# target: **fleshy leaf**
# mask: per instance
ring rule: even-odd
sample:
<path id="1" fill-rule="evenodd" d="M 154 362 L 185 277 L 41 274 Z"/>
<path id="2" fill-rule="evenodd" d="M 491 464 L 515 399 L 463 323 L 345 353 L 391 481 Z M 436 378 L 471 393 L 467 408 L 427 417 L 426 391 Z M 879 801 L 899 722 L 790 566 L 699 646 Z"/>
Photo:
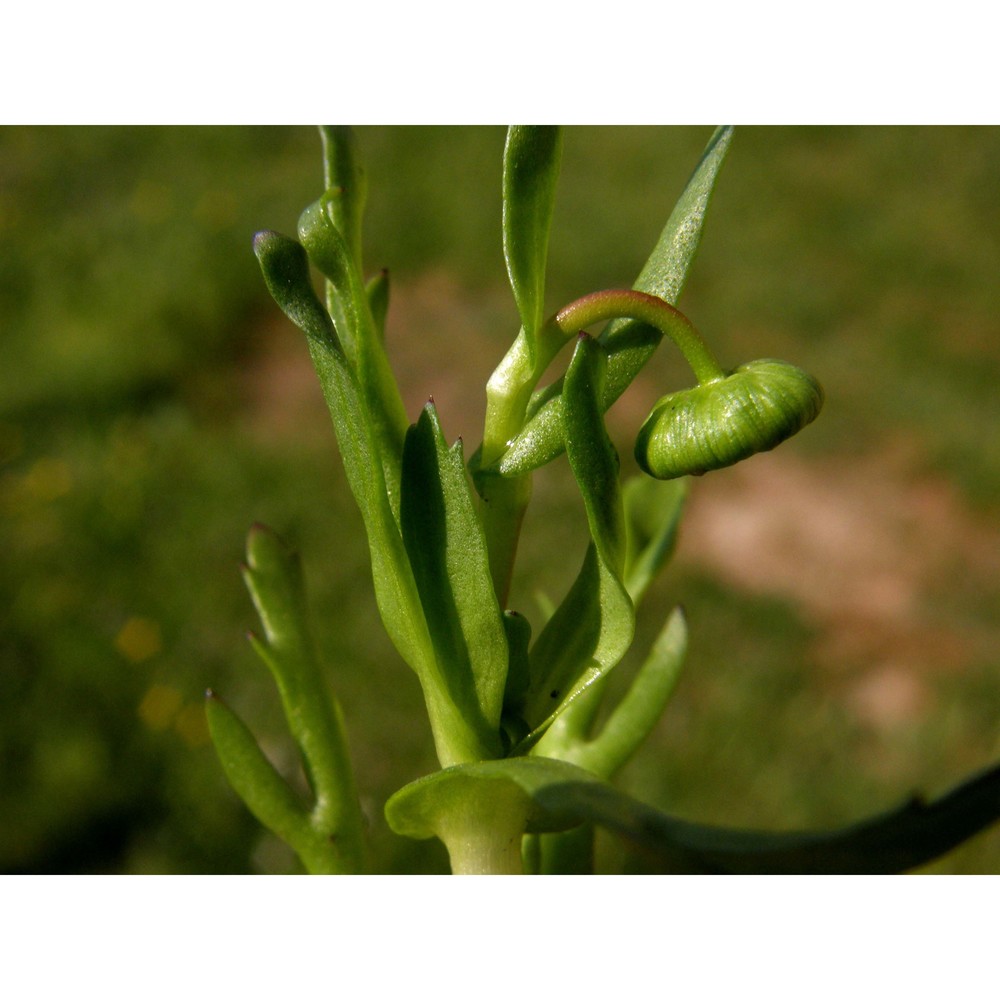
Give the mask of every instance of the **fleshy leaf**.
<path id="1" fill-rule="evenodd" d="M 530 353 L 534 353 L 535 338 L 544 318 L 544 294 L 546 259 L 561 149 L 561 132 L 557 127 L 539 126 L 512 126 L 508 129 L 504 155 L 503 194 L 503 242 L 508 274 L 529 346 Z"/>
<path id="2" fill-rule="evenodd" d="M 676 304 L 682 290 L 700 242 L 707 209 L 716 180 L 732 139 L 732 127 L 721 127 L 715 131 L 681 197 L 677 203 L 654 249 L 632 287 Z M 522 475 L 549 462 L 564 450 L 562 419 L 562 379 L 534 395 L 528 410 L 529 420 L 496 467 L 503 476 Z M 657 329 L 634 320 L 616 320 L 608 325 L 599 338 L 608 355 L 608 375 L 602 399 L 602 409 L 607 410 L 629 385 L 654 352 L 663 336 Z"/>
<path id="3" fill-rule="evenodd" d="M 284 312 L 306 333 L 311 354 L 334 425 L 348 483 L 363 517 L 370 550 L 375 595 L 383 623 L 398 652 L 421 679 L 439 759 L 445 765 L 478 758 L 481 743 L 464 723 L 460 711 L 437 680 L 438 666 L 400 529 L 388 494 L 378 443 L 353 371 L 310 284 L 306 254 L 297 243 L 276 233 L 259 233 L 254 246 L 268 285 Z"/>
<path id="4" fill-rule="evenodd" d="M 599 401 L 606 366 L 602 349 L 594 340 L 581 335 L 566 375 L 564 419 L 567 423 L 568 456 L 585 504 L 591 539 L 580 573 L 563 602 L 543 629 L 531 651 L 531 681 L 521 714 L 532 733 L 514 752 L 521 752 L 534 743 L 562 710 L 619 662 L 631 643 L 634 629 L 634 609 L 622 581 L 625 557 L 625 527 L 619 485 L 618 457 L 605 429 Z"/>
<path id="5" fill-rule="evenodd" d="M 247 726 L 214 692 L 208 691 L 206 701 L 206 713 L 212 741 L 229 783 L 258 820 L 293 848 L 308 871 L 314 874 L 349 874 L 361 871 L 360 857 L 355 858 L 352 851 L 346 857 L 325 831 L 312 825 L 309 810 L 264 755 Z"/>
<path id="6" fill-rule="evenodd" d="M 647 658 L 633 680 L 627 692 L 612 712 L 597 736 L 589 740 L 568 732 L 560 743 L 560 716 L 536 750 L 540 753 L 573 763 L 606 779 L 613 777 L 635 753 L 653 730 L 674 690 L 687 649 L 687 628 L 681 609 L 675 609 L 654 644 Z"/>
<path id="7" fill-rule="evenodd" d="M 256 524 L 248 536 L 245 580 L 265 630 L 265 640 L 253 639 L 254 647 L 270 669 L 278 687 L 289 728 L 300 750 L 316 800 L 313 819 L 318 828 L 335 837 L 341 851 L 352 854 L 353 863 L 360 868 L 362 851 L 361 817 L 340 709 L 324 680 L 310 631 L 300 562 L 297 555 L 271 530 Z"/>
<path id="8" fill-rule="evenodd" d="M 413 782 L 394 794 L 386 804 L 385 815 L 390 828 L 397 834 L 417 839 L 439 838 L 446 844 L 454 873 L 518 873 L 522 871 L 521 838 L 529 830 L 562 830 L 580 823 L 572 813 L 566 819 L 553 810 L 538 807 L 535 800 L 538 790 L 550 784 L 584 785 L 599 780 L 572 765 L 541 758 L 524 757 L 506 760 L 489 761 L 449 768 Z"/>
<path id="9" fill-rule="evenodd" d="M 794 874 L 889 874 L 912 870 L 946 853 L 1000 818 L 1000 765 L 974 777 L 929 804 L 914 798 L 899 808 L 838 830 L 781 832 L 719 828 L 678 819 L 634 799 L 577 766 L 540 757 L 524 757 L 452 768 L 413 782 L 395 794 L 386 805 L 386 818 L 395 833 L 419 839 L 437 836 L 444 840 L 454 859 L 462 854 L 463 840 L 472 831 L 493 825 L 506 845 L 506 860 L 510 860 L 521 833 L 564 831 L 590 822 L 613 832 L 665 873 Z"/>
<path id="10" fill-rule="evenodd" d="M 500 756 L 499 727 L 508 662 L 507 638 L 491 580 L 485 542 L 466 476 L 460 440 L 452 450 L 447 447 L 434 406 L 429 402 L 407 434 L 404 447 L 401 513 L 402 533 L 438 662 L 438 683 L 443 685 L 482 744 L 480 757 Z"/>
<path id="11" fill-rule="evenodd" d="M 329 305 L 333 322 L 353 372 L 367 411 L 367 420 L 372 429 L 389 496 L 394 512 L 398 512 L 398 489 L 402 444 L 408 422 L 397 384 L 388 361 L 380 332 L 370 309 L 365 287 L 346 241 L 332 221 L 327 198 L 325 197 L 303 211 L 299 221 L 299 236 L 311 262 L 328 278 L 331 288 Z"/>

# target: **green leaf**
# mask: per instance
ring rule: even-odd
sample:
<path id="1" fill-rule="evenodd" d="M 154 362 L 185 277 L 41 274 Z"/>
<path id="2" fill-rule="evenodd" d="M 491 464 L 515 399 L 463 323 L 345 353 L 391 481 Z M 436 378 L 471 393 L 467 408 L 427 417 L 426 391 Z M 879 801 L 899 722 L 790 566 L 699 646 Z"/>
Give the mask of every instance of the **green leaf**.
<path id="1" fill-rule="evenodd" d="M 254 236 L 254 251 L 260 264 L 266 287 L 276 303 L 290 320 L 311 339 L 322 343 L 329 349 L 343 354 L 343 349 L 327 312 L 317 298 L 310 279 L 308 258 L 305 250 L 299 243 L 273 231 L 263 230 Z"/>
<path id="2" fill-rule="evenodd" d="M 333 420 L 348 482 L 362 515 L 369 544 L 376 601 L 386 630 L 403 659 L 416 671 L 423 688 L 439 759 L 446 765 L 479 758 L 480 742 L 464 724 L 461 713 L 437 681 L 438 665 L 399 525 L 388 492 L 378 444 L 354 373 L 309 282 L 308 261 L 301 245 L 276 233 L 259 233 L 254 244 L 266 281 L 280 307 L 307 335 L 310 352 Z"/>
<path id="3" fill-rule="evenodd" d="M 329 280 L 332 291 L 329 302 L 332 319 L 353 371 L 365 406 L 367 419 L 374 433 L 377 450 L 393 510 L 398 513 L 398 490 L 402 444 L 408 422 L 397 384 L 386 356 L 382 337 L 371 311 L 365 287 L 344 237 L 333 223 L 328 199 L 324 197 L 303 212 L 299 221 L 299 236 L 310 260 Z"/>
<path id="4" fill-rule="evenodd" d="M 529 353 L 534 353 L 535 338 L 544 319 L 544 293 L 547 250 L 561 153 L 561 132 L 557 127 L 537 126 L 512 126 L 508 129 L 504 155 L 503 190 L 503 246 L 510 281 L 529 346 Z"/>
<path id="5" fill-rule="evenodd" d="M 600 782 L 549 783 L 533 790 L 534 806 L 567 824 L 573 817 L 595 823 L 615 833 L 657 865 L 659 871 L 674 873 L 757 874 L 890 874 L 908 871 L 933 861 L 1000 819 L 1000 766 L 970 779 L 931 803 L 913 798 L 898 808 L 840 829 L 825 831 L 774 832 L 720 828 L 675 819 Z"/>
<path id="6" fill-rule="evenodd" d="M 206 702 L 206 715 L 213 744 L 230 784 L 258 820 L 293 848 L 308 871 L 314 874 L 347 874 L 361 871 L 360 860 L 344 854 L 325 832 L 313 826 L 307 808 L 262 752 L 251 732 L 238 716 L 214 692 L 208 691 Z"/>
<path id="7" fill-rule="evenodd" d="M 616 774 L 635 753 L 650 734 L 659 720 L 676 686 L 687 648 L 687 629 L 683 613 L 675 608 L 654 644 L 649 654 L 626 693 L 595 738 L 570 744 L 554 752 L 546 736 L 546 745 L 538 751 L 566 760 L 607 779 Z"/>
<path id="8" fill-rule="evenodd" d="M 257 524 L 249 531 L 244 578 L 266 632 L 264 641 L 251 636 L 251 642 L 274 676 L 292 736 L 299 748 L 316 801 L 312 816 L 315 827 L 335 840 L 347 866 L 359 871 L 362 865 L 363 837 L 361 816 L 340 707 L 326 685 L 310 631 L 300 562 L 298 556 L 273 531 Z"/>
<path id="9" fill-rule="evenodd" d="M 509 653 L 509 662 L 504 694 L 504 706 L 503 721 L 512 742 L 516 742 L 526 736 L 527 732 L 517 714 L 517 707 L 522 701 L 527 692 L 530 678 L 530 666 L 529 651 L 531 635 L 531 626 L 527 619 L 516 611 L 506 610 L 503 614 L 503 622 L 506 633 Z"/>
<path id="10" fill-rule="evenodd" d="M 408 431 L 404 445 L 401 514 L 402 533 L 437 659 L 438 675 L 434 681 L 443 687 L 481 743 L 480 757 L 500 756 L 499 727 L 508 662 L 507 639 L 490 574 L 486 547 L 465 471 L 460 442 L 448 449 L 433 403 L 427 403 L 418 420 Z"/>
<path id="11" fill-rule="evenodd" d="M 675 548 L 678 530 L 687 490 L 687 480 L 680 479 L 661 482 L 646 476 L 633 476 L 624 484 L 623 495 L 627 533 L 625 584 L 633 603 L 637 606 L 652 581 L 670 558 Z"/>
<path id="12" fill-rule="evenodd" d="M 290 843 L 308 822 L 308 809 L 263 753 L 249 728 L 215 692 L 209 690 L 206 695 L 206 712 L 211 738 L 230 783 L 260 822 Z"/>
<path id="13" fill-rule="evenodd" d="M 440 838 L 447 846 L 454 873 L 518 873 L 522 872 L 521 841 L 527 831 L 562 830 L 579 824 L 575 816 L 562 817 L 556 811 L 537 806 L 536 797 L 539 790 L 549 784 L 584 784 L 598 780 L 575 766 L 532 756 L 498 761 L 489 761 L 449 768 L 411 783 L 393 795 L 385 805 L 385 815 L 390 828 L 397 834 L 417 839 Z"/>
<path id="14" fill-rule="evenodd" d="M 455 858 L 463 843 L 493 828 L 507 841 L 519 840 L 522 833 L 564 831 L 589 822 L 615 833 L 654 864 L 658 871 L 676 873 L 782 874 L 883 874 L 905 872 L 934 860 L 1000 819 L 1000 765 L 973 777 L 930 804 L 914 798 L 899 808 L 834 831 L 773 832 L 720 828 L 677 819 L 632 798 L 577 766 L 540 757 L 525 757 L 456 767 L 421 779 L 398 791 L 387 803 L 385 813 L 391 828 L 400 835 L 421 839 L 438 835 Z"/>
<path id="15" fill-rule="evenodd" d="M 706 212 L 715 183 L 732 138 L 732 127 L 723 127 L 715 131 L 681 197 L 677 203 L 654 249 L 632 288 L 677 304 L 701 239 Z M 562 381 L 557 381 L 534 396 L 528 410 L 529 419 L 523 430 L 513 441 L 497 467 L 503 476 L 520 476 L 555 459 L 564 449 L 562 418 Z M 653 327 L 634 320 L 616 320 L 608 325 L 599 339 L 609 355 L 608 375 L 601 407 L 606 411 L 630 384 L 660 343 L 663 335 Z"/>
<path id="16" fill-rule="evenodd" d="M 618 663 L 630 645 L 634 629 L 634 609 L 622 581 L 625 556 L 625 530 L 618 475 L 618 457 L 604 427 L 599 401 L 605 370 L 604 352 L 595 341 L 583 334 L 579 339 L 566 375 L 564 416 L 569 460 L 584 501 L 592 540 L 577 578 L 561 605 L 545 626 L 531 650 L 531 680 L 521 713 L 531 733 L 513 752 L 522 752 L 540 737 L 557 715 Z"/>

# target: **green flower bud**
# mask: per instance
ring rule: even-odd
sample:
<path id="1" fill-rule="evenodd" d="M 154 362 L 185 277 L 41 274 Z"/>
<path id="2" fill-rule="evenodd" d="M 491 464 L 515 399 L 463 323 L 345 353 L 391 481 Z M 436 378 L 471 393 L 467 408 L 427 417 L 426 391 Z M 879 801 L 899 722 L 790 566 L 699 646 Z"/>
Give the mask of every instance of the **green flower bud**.
<path id="1" fill-rule="evenodd" d="M 696 475 L 733 464 L 757 452 L 770 450 L 812 421 L 820 411 L 824 397 L 822 388 L 812 376 L 795 366 L 776 359 L 762 359 L 741 366 L 728 375 L 661 398 L 637 435 L 635 457 L 644 472 L 657 479 L 670 479 L 689 474 Z"/>

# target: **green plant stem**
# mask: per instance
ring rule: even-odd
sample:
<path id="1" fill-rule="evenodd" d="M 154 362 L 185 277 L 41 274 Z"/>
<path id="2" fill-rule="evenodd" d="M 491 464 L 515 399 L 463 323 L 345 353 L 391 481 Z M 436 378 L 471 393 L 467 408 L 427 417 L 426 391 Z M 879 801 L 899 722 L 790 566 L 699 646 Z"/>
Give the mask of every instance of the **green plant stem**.
<path id="1" fill-rule="evenodd" d="M 487 404 L 483 443 L 480 454 L 480 467 L 484 468 L 497 462 L 524 425 L 531 396 L 538 381 L 562 344 L 550 337 L 533 351 L 523 328 L 487 384 Z M 501 607 L 506 606 L 521 525 L 531 494 L 531 475 L 503 478 L 493 473 L 477 477 L 476 485 L 482 501 L 481 515 L 495 590 Z"/>

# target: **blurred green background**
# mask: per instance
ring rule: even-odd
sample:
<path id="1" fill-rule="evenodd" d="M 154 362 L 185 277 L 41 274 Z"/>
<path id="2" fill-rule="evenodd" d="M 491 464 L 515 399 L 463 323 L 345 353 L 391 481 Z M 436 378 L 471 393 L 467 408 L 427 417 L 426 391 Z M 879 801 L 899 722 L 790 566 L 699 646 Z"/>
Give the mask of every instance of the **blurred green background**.
<path id="1" fill-rule="evenodd" d="M 319 136 L 308 128 L 8 128 L 0 130 L 0 770 L 0 870 L 8 872 L 294 872 L 289 851 L 257 825 L 227 787 L 207 740 L 201 696 L 211 684 L 251 722 L 271 757 L 295 780 L 297 766 L 268 676 L 243 639 L 255 618 L 238 576 L 244 535 L 253 521 L 268 523 L 302 549 L 321 644 L 346 713 L 377 864 L 384 870 L 444 871 L 441 845 L 409 843 L 389 834 L 380 809 L 391 791 L 436 767 L 418 686 L 380 631 L 360 523 L 347 491 L 328 421 L 300 336 L 268 300 L 249 245 L 256 228 L 293 232 L 299 211 L 320 194 Z M 741 128 L 736 134 L 682 306 L 727 364 L 776 355 L 811 369 L 826 386 L 828 404 L 818 423 L 777 451 L 694 483 L 678 555 L 641 610 L 636 660 L 674 603 L 684 603 L 691 626 L 691 652 L 678 692 L 655 735 L 621 780 L 648 801 L 692 819 L 775 828 L 836 825 L 897 804 L 916 789 L 935 794 L 1000 756 L 1000 392 L 1000 132 L 998 128 Z M 363 128 L 359 135 L 370 183 L 365 262 L 392 271 L 388 343 L 411 414 L 433 393 L 447 433 L 473 448 L 481 433 L 483 384 L 517 328 L 500 249 L 501 128 Z M 632 284 L 712 130 L 708 128 L 570 128 L 567 133 L 550 256 L 549 307 L 598 288 Z M 531 617 L 538 589 L 558 598 L 583 556 L 583 517 L 563 461 L 539 474 L 513 597 Z M 665 347 L 611 415 L 627 472 L 633 470 L 629 441 L 653 400 L 686 379 L 676 354 Z M 1000 831 L 990 831 L 931 867 L 933 871 L 1000 872 Z"/>

